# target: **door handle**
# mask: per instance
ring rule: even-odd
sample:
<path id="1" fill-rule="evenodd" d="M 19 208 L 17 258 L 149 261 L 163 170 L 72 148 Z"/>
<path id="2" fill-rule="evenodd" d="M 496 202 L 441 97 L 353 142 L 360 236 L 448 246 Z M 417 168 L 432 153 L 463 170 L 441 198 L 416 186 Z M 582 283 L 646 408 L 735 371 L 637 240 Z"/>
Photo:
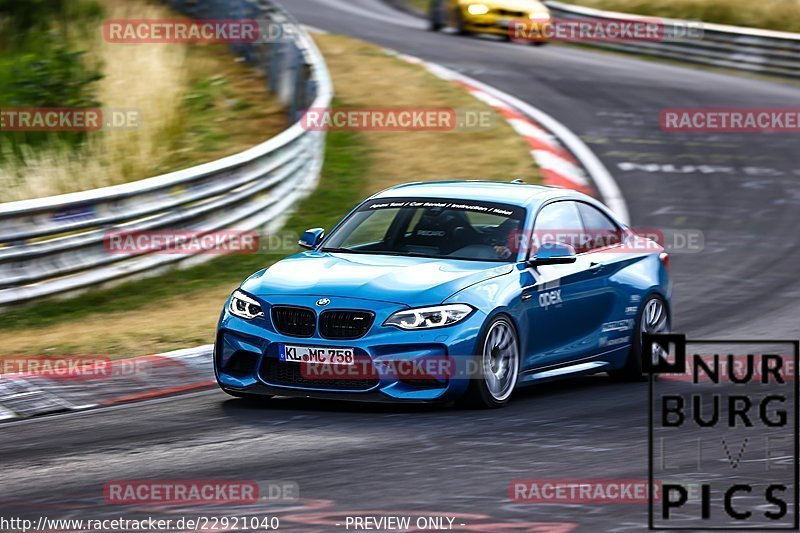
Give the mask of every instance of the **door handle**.
<path id="1" fill-rule="evenodd" d="M 592 261 L 594 262 L 590 262 L 589 269 L 588 269 L 592 274 L 596 274 L 602 271 L 604 267 L 603 263 L 596 262 Z"/>

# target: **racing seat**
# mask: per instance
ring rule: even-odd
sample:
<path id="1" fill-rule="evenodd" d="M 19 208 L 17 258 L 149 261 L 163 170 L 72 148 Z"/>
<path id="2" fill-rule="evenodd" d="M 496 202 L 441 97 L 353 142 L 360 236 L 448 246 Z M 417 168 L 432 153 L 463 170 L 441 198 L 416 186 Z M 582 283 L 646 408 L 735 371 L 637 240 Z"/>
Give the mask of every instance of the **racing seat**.
<path id="1" fill-rule="evenodd" d="M 445 211 L 439 210 L 426 210 L 414 227 L 410 235 L 405 237 L 403 244 L 408 251 L 433 255 L 446 255 L 464 246 L 463 242 L 466 235 L 467 228 L 471 228 L 469 221 L 464 213 L 450 210 Z"/>

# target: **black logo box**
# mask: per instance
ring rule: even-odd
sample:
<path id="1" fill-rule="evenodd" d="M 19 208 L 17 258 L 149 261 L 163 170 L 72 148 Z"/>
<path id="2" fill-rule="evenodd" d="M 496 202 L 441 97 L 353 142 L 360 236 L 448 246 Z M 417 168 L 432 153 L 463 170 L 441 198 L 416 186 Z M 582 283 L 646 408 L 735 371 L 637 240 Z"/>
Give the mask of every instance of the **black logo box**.
<path id="1" fill-rule="evenodd" d="M 745 340 L 737 339 L 727 340 L 713 339 L 687 340 L 686 334 L 660 334 L 642 333 L 642 344 L 643 372 L 649 376 L 648 398 L 649 402 L 648 429 L 648 529 L 653 531 L 800 531 L 800 410 L 798 404 L 800 400 L 800 381 L 798 377 L 798 365 L 800 365 L 800 340 L 773 339 Z M 794 488 L 793 525 L 787 526 L 765 527 L 761 525 L 749 527 L 734 527 L 728 526 L 712 527 L 676 527 L 654 526 L 654 467 L 653 463 L 654 431 L 653 411 L 654 391 L 654 381 L 658 374 L 686 374 L 686 347 L 688 343 L 712 345 L 770 345 L 783 344 L 792 346 L 794 370 L 793 377 L 794 415 L 793 419 L 794 427 Z M 674 361 L 660 358 L 654 363 L 652 350 L 655 343 L 667 354 L 674 355 Z"/>

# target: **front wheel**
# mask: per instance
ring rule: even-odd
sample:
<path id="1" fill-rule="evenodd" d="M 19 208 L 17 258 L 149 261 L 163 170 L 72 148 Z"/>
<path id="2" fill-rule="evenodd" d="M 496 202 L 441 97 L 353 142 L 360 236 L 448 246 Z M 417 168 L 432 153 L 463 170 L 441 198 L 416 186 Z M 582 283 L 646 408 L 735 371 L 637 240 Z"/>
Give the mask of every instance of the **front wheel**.
<path id="1" fill-rule="evenodd" d="M 503 316 L 498 316 L 491 321 L 481 341 L 478 345 L 481 352 L 474 357 L 475 366 L 466 399 L 471 404 L 479 407 L 490 408 L 496 408 L 504 406 L 509 400 L 515 388 L 519 373 L 520 357 L 519 343 L 517 333 L 509 318 Z"/>
<path id="2" fill-rule="evenodd" d="M 668 333 L 670 329 L 670 320 L 669 311 L 665 302 L 661 297 L 653 295 L 647 298 L 640 309 L 634 329 L 636 333 L 632 339 L 631 348 L 625 366 L 621 369 L 609 372 L 610 377 L 623 381 L 643 381 L 643 360 L 642 333 Z"/>

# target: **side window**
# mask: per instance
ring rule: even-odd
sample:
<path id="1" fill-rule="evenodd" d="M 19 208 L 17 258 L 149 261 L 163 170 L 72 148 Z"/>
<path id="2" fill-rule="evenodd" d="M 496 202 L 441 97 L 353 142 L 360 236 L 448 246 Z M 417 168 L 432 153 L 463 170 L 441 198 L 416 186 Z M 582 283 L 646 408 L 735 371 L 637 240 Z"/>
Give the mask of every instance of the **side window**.
<path id="1" fill-rule="evenodd" d="M 534 252 L 539 244 L 547 242 L 557 242 L 573 246 L 578 254 L 581 250 L 581 236 L 583 232 L 583 227 L 578 207 L 574 201 L 559 201 L 545 206 L 538 214 L 535 222 L 531 248 Z"/>
<path id="2" fill-rule="evenodd" d="M 579 203 L 578 206 L 582 219 L 586 234 L 586 241 L 583 247 L 583 251 L 589 251 L 591 250 L 619 244 L 621 240 L 621 232 L 617 225 L 602 212 L 589 204 Z"/>

